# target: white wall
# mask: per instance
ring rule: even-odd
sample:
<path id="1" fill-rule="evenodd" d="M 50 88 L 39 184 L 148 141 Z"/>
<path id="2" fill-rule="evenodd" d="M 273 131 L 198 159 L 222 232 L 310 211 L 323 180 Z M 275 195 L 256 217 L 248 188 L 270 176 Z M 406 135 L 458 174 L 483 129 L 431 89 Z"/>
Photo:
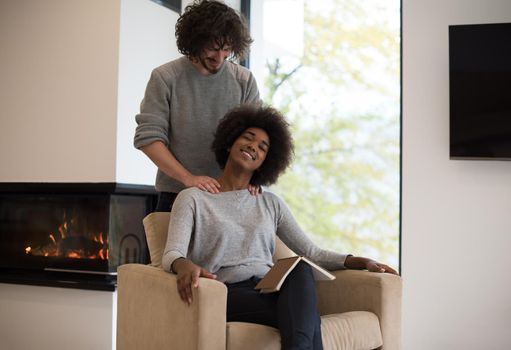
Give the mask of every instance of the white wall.
<path id="1" fill-rule="evenodd" d="M 148 0 L 48 0 L 40 1 L 22 0 L 18 1 L 0 1 L 0 127 L 0 182 L 125 182 L 139 184 L 154 184 L 154 166 L 146 160 L 146 167 L 150 175 L 145 182 L 138 171 L 143 160 L 132 145 L 135 124 L 134 119 L 152 68 L 173 58 L 175 13 Z M 115 349 L 116 293 L 108 292 L 6 284 L 0 283 L 0 350 L 49 349 Z"/>
<path id="2" fill-rule="evenodd" d="M 417 350 L 450 350 L 511 349 L 511 272 L 511 162 L 485 161 L 449 161 L 448 49 L 448 25 L 476 23 L 511 22 L 511 0 L 439 0 L 421 1 L 403 0 L 403 194 L 402 271 L 404 282 L 403 348 Z"/>
<path id="3" fill-rule="evenodd" d="M 134 118 L 138 111 L 151 70 L 156 67 L 179 56 L 175 43 L 174 26 L 179 14 L 149 0 L 78 0 L 72 1 L 60 0 L 0 2 L 0 77 L 0 116 L 1 120 L 0 135 L 0 182 L 115 182 L 154 185 L 156 168 L 142 153 L 133 148 L 133 137 L 136 124 Z"/>
<path id="4" fill-rule="evenodd" d="M 121 21 L 119 59 L 119 85 L 117 129 L 117 166 L 116 181 L 120 183 L 128 183 L 154 185 L 156 173 L 156 166 L 140 151 L 133 148 L 133 138 L 136 126 L 135 116 L 139 111 L 139 107 L 152 69 L 180 56 L 177 50 L 174 32 L 174 28 L 179 14 L 148 0 L 121 0 Z"/>
<path id="5" fill-rule="evenodd" d="M 117 131 L 116 172 L 115 181 L 121 183 L 154 185 L 157 168 L 143 153 L 133 147 L 133 138 L 136 126 L 135 116 L 139 111 L 139 107 L 152 69 L 182 55 L 177 50 L 175 38 L 175 24 L 178 18 L 179 14 L 147 0 L 121 0 L 120 40 L 119 47 L 119 78 Z M 226 3 L 238 11 L 240 7 L 240 0 L 227 0 Z M 194 0 L 182 0 L 182 10 L 188 5 Z"/>
<path id="6" fill-rule="evenodd" d="M 117 294 L 112 292 L 70 289 L 6 284 L 0 283 L 0 308 L 1 312 L 0 323 L 0 350 L 25 350 L 29 349 L 48 350 L 62 349 L 85 350 L 98 350 L 115 349 L 116 309 L 116 302 Z"/>
<path id="7" fill-rule="evenodd" d="M 120 1 L 86 0 L 73 1 L 63 0 L 50 0 L 40 1 L 23 0 L 0 2 L 0 144 L 0 181 L 7 182 L 111 182 L 115 180 L 118 48 L 119 33 Z"/>

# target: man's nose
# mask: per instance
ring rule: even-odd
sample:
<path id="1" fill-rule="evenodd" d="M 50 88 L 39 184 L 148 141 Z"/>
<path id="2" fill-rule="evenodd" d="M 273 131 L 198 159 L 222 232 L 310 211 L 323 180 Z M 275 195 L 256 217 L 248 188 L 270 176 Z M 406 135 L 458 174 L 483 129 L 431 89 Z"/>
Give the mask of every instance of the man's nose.
<path id="1" fill-rule="evenodd" d="M 225 57 L 223 50 L 219 50 L 214 52 L 214 59 L 218 61 L 222 61 Z"/>

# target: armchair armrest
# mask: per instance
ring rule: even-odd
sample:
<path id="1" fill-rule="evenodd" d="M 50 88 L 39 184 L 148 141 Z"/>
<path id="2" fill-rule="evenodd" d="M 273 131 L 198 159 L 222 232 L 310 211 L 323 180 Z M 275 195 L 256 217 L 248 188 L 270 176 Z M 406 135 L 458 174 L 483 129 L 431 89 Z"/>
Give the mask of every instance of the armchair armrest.
<path id="1" fill-rule="evenodd" d="M 346 312 L 351 311 L 368 311 L 372 312 L 378 316 L 382 333 L 383 341 L 382 349 L 396 350 L 401 349 L 401 315 L 402 281 L 399 276 L 383 273 L 374 273 L 365 271 L 353 270 L 340 270 L 332 272 L 337 278 L 333 281 L 317 282 L 317 288 L 318 308 L 321 315 Z"/>
<path id="2" fill-rule="evenodd" d="M 177 291 L 177 279 L 175 275 L 166 272 L 159 268 L 138 264 L 128 264 L 118 267 L 117 350 L 140 349 L 162 349 L 167 348 L 192 349 L 225 349 L 226 343 L 226 304 L 227 290 L 224 284 L 214 280 L 201 278 L 199 282 L 199 287 L 194 290 L 192 306 L 188 306 L 181 300 Z"/>

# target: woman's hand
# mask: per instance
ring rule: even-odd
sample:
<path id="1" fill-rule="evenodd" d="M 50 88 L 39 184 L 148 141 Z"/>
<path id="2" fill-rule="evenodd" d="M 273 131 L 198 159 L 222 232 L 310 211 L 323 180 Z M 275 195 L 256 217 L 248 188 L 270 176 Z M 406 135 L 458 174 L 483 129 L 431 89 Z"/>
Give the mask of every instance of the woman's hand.
<path id="1" fill-rule="evenodd" d="M 196 187 L 204 191 L 212 193 L 220 193 L 219 189 L 221 186 L 216 179 L 206 176 L 198 176 L 190 175 L 183 184 L 188 188 L 191 187 Z"/>
<path id="2" fill-rule="evenodd" d="M 371 272 L 377 272 L 384 273 L 384 272 L 393 274 L 398 275 L 397 271 L 385 264 L 379 263 L 373 260 L 368 259 L 370 260 L 366 263 L 366 269 Z"/>
<path id="3" fill-rule="evenodd" d="M 191 305 L 193 298 L 192 288 L 197 288 L 199 285 L 199 277 L 203 277 L 207 278 L 216 279 L 216 275 L 212 274 L 208 271 L 195 264 L 191 261 L 187 259 L 181 258 L 174 261 L 172 265 L 172 269 L 177 275 L 177 286 L 178 292 L 181 298 L 186 304 Z"/>
<path id="4" fill-rule="evenodd" d="M 366 269 L 371 272 L 377 272 L 382 273 L 384 272 L 393 274 L 398 275 L 397 271 L 385 264 L 380 263 L 368 258 L 362 257 L 348 256 L 345 261 L 345 266 L 350 269 Z"/>

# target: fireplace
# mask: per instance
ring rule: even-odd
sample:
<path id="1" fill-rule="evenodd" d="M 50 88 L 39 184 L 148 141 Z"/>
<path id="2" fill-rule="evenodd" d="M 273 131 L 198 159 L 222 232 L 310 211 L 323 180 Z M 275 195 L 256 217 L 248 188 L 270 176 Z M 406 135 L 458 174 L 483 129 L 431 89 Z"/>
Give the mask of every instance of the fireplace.
<path id="1" fill-rule="evenodd" d="M 152 186 L 129 185 L 113 183 L 82 183 L 78 184 L 60 183 L 1 183 L 0 188 L 0 282 L 43 285 L 104 290 L 115 290 L 117 266 L 127 263 L 148 263 L 149 259 L 142 222 L 143 217 L 153 210 L 156 199 L 156 192 Z"/>

